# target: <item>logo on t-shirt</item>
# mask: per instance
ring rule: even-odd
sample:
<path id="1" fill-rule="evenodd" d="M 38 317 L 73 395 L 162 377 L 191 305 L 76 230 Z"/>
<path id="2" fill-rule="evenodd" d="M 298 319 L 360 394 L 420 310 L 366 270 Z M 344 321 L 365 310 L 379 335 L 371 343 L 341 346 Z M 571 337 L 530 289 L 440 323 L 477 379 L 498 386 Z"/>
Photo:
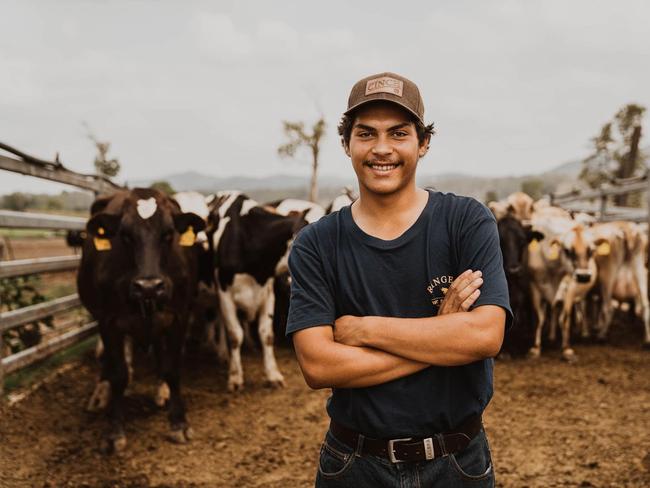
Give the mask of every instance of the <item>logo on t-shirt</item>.
<path id="1" fill-rule="evenodd" d="M 432 278 L 427 288 L 428 293 L 431 295 L 431 303 L 435 306 L 440 306 L 440 305 L 444 299 L 449 287 L 454 280 L 454 276 L 441 276 Z"/>

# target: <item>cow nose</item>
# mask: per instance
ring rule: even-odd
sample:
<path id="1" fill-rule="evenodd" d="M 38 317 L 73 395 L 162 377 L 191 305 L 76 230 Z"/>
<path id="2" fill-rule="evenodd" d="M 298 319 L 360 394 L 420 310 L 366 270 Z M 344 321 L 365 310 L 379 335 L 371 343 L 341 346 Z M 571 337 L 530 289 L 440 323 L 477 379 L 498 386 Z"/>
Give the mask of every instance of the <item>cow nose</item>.
<path id="1" fill-rule="evenodd" d="M 592 274 L 590 271 L 576 271 L 575 274 L 576 281 L 579 283 L 587 283 L 591 280 Z"/>
<path id="2" fill-rule="evenodd" d="M 141 299 L 158 299 L 165 295 L 165 286 L 163 280 L 158 278 L 139 278 L 132 281 L 132 291 L 134 298 Z"/>

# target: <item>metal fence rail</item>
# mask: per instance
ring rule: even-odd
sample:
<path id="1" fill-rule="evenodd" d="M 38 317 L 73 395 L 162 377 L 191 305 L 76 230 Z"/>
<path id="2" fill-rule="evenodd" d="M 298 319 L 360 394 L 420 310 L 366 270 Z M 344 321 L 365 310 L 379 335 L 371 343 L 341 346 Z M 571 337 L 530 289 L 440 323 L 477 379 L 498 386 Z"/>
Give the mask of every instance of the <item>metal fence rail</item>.
<path id="1" fill-rule="evenodd" d="M 0 227 L 12 228 L 35 229 L 58 230 L 80 230 L 84 229 L 87 221 L 87 218 L 35 213 L 4 210 L 0 210 Z"/>
<path id="2" fill-rule="evenodd" d="M 4 370 L 6 373 L 10 373 L 33 364 L 58 352 L 93 335 L 97 332 L 97 322 L 91 322 L 73 330 L 38 345 L 2 359 L 0 371 Z M 0 373 L 0 380 L 2 378 Z"/>
<path id="3" fill-rule="evenodd" d="M 32 322 L 36 320 L 80 306 L 79 297 L 75 294 L 54 300 L 6 312 L 0 314 L 0 396 L 3 391 L 5 373 L 10 373 L 30 365 L 70 346 L 96 333 L 98 324 L 92 322 L 48 340 L 36 346 L 2 359 L 3 343 L 2 332 Z M 96 193 L 111 193 L 124 188 L 102 176 L 79 174 L 66 168 L 58 161 L 47 161 L 28 155 L 4 143 L 0 143 L 0 150 L 10 153 L 13 157 L 0 154 L 0 170 L 4 170 L 66 184 Z M 0 228 L 44 229 L 49 230 L 81 230 L 85 228 L 87 218 L 0 210 Z M 56 257 L 17 260 L 0 262 L 0 279 L 33 274 L 73 270 L 79 267 L 80 256 L 60 256 Z"/>
<path id="4" fill-rule="evenodd" d="M 73 294 L 67 296 L 41 303 L 13 310 L 6 312 L 0 313 L 0 333 L 19 326 L 24 325 L 49 316 L 59 312 L 65 311 L 82 305 L 77 294 Z"/>
<path id="5" fill-rule="evenodd" d="M 98 193 L 104 193 L 113 192 L 120 189 L 121 187 L 107 179 L 96 175 L 84 175 L 76 173 L 65 168 L 59 164 L 40 164 L 26 160 L 22 160 L 0 155 L 0 169 L 45 179 L 71 185 Z"/>
<path id="6" fill-rule="evenodd" d="M 5 278 L 43 273 L 48 272 L 57 272 L 74 270 L 78 268 L 80 261 L 80 256 L 61 256 L 59 257 L 51 257 L 4 261 L 0 261 L 0 279 Z"/>

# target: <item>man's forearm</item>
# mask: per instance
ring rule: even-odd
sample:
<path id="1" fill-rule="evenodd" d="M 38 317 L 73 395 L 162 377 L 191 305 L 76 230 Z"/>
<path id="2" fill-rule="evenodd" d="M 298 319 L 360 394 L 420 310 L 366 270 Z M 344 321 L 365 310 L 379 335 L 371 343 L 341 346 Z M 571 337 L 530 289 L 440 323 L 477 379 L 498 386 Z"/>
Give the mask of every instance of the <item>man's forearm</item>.
<path id="1" fill-rule="evenodd" d="M 478 307 L 473 312 L 459 312 L 440 316 L 414 319 L 385 317 L 362 317 L 359 338 L 361 345 L 371 347 L 413 360 L 441 366 L 454 366 L 466 364 L 496 355 L 502 345 L 505 313 L 500 307 L 492 306 Z"/>
<path id="2" fill-rule="evenodd" d="M 315 389 L 322 388 L 359 388 L 377 385 L 415 373 L 430 365 L 384 351 L 368 347 L 348 346 L 334 341 L 331 327 L 319 327 L 311 330 L 300 331 L 294 334 L 294 342 L 297 356 L 304 376 L 309 386 Z"/>

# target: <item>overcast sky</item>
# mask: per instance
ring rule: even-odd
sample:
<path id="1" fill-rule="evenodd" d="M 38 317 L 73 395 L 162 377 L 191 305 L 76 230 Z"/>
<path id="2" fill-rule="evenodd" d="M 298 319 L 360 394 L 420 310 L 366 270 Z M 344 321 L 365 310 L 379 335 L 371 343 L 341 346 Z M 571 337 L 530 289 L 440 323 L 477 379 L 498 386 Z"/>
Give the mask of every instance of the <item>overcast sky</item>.
<path id="1" fill-rule="evenodd" d="M 215 175 L 309 174 L 307 152 L 293 161 L 278 158 L 276 148 L 283 140 L 281 120 L 303 120 L 312 124 L 322 112 L 329 126 L 322 150 L 322 173 L 353 175 L 335 130 L 352 84 L 364 75 L 394 70 L 419 84 L 425 103 L 427 121 L 434 121 L 438 132 L 418 171 L 431 174 L 451 172 L 486 175 L 515 175 L 541 171 L 588 154 L 588 141 L 621 106 L 632 101 L 650 107 L 650 1 L 525 1 L 521 0 L 324 2 L 294 1 L 72 1 L 0 0 L 0 141 L 49 160 L 58 150 L 65 165 L 77 171 L 91 172 L 95 151 L 81 122 L 86 121 L 100 139 L 112 141 L 112 152 L 124 165 L 120 180 L 156 177 L 189 169 Z M 20 190 L 58 192 L 61 186 L 0 171 L 0 193 Z"/>

